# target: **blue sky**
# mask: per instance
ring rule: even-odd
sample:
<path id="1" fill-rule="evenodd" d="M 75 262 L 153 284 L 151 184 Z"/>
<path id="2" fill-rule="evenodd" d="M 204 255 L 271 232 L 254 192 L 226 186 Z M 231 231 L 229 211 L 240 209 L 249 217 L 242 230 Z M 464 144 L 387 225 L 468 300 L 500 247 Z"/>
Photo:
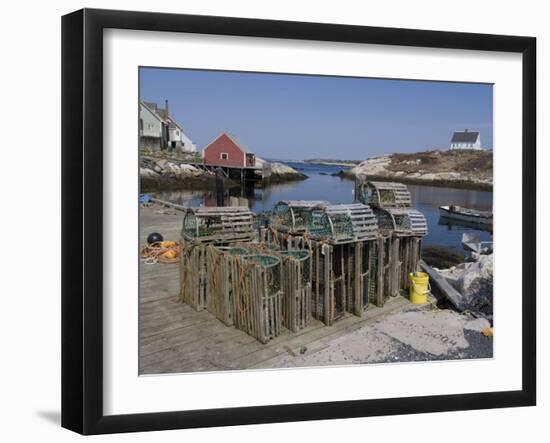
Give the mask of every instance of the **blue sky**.
<path id="1" fill-rule="evenodd" d="M 183 127 L 185 132 L 201 149 L 224 130 L 232 133 L 259 156 L 282 159 L 331 158 L 340 159 L 364 159 L 374 155 L 397 152 L 409 152 L 448 147 L 453 130 L 480 130 L 482 147 L 493 148 L 493 93 L 491 85 L 479 84 L 296 75 L 245 73 L 155 68 L 140 68 L 140 99 L 164 105 L 165 98 L 169 100 L 170 113 Z"/>

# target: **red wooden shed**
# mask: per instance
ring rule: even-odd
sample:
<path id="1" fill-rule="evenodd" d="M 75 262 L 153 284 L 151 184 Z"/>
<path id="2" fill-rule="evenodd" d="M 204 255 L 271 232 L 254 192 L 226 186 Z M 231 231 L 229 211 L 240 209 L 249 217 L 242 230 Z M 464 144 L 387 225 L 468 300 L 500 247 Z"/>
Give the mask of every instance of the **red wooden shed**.
<path id="1" fill-rule="evenodd" d="M 249 151 L 246 147 L 233 136 L 224 132 L 204 148 L 203 153 L 203 160 L 205 165 L 214 166 L 222 166 L 240 168 L 255 167 L 256 160 L 254 154 Z"/>

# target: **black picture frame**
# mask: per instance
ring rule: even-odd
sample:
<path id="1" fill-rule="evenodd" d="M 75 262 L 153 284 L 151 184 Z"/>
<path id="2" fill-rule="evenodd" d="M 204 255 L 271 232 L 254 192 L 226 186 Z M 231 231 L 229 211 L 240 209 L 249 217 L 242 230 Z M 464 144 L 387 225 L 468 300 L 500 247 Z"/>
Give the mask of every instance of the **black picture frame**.
<path id="1" fill-rule="evenodd" d="M 531 37 L 492 35 L 250 19 L 157 13 L 83 9 L 64 16 L 62 20 L 62 426 L 82 434 L 96 434 L 296 421 L 526 406 L 536 405 L 536 102 L 536 39 Z M 523 199 L 522 270 L 522 389 L 515 391 L 413 397 L 216 409 L 106 416 L 103 412 L 103 302 L 102 298 L 103 234 L 103 150 L 102 146 L 103 128 L 103 31 L 109 28 L 308 40 L 509 52 L 522 54 L 523 77 L 522 118 Z"/>

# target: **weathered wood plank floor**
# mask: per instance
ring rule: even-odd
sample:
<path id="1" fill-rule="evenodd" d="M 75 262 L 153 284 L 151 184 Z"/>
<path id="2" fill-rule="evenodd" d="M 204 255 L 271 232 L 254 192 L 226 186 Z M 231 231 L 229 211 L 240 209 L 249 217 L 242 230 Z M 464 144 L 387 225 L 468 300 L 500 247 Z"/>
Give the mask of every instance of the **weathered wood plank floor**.
<path id="1" fill-rule="evenodd" d="M 285 329 L 281 335 L 267 344 L 263 345 L 242 331 L 224 325 L 207 311 L 196 312 L 190 307 L 176 301 L 179 288 L 178 264 L 148 264 L 140 263 L 140 322 L 139 327 L 140 345 L 139 374 L 175 373 L 218 370 L 280 367 L 281 355 L 298 355 L 302 352 L 312 353 L 330 346 L 331 341 L 354 331 L 377 318 L 402 310 L 410 304 L 405 298 L 399 297 L 391 300 L 382 308 L 371 307 L 362 318 L 350 315 L 339 320 L 330 328 L 315 319 L 307 329 L 294 334 Z M 140 224 L 140 243 L 144 243 L 148 233 L 159 232 L 168 240 L 178 241 L 182 218 L 182 212 L 156 207 L 141 209 Z"/>

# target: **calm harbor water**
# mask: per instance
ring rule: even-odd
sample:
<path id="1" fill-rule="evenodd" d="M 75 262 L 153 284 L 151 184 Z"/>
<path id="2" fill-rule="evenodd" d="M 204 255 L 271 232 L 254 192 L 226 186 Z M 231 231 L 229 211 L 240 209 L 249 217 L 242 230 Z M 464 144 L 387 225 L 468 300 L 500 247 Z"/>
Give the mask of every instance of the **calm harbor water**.
<path id="1" fill-rule="evenodd" d="M 287 164 L 309 176 L 307 180 L 273 185 L 264 189 L 248 189 L 244 192 L 238 189 L 231 190 L 230 194 L 236 196 L 243 196 L 248 199 L 250 208 L 255 212 L 270 211 L 279 200 L 326 200 L 332 203 L 351 203 L 354 199 L 354 185 L 352 181 L 330 175 L 339 171 L 344 167 L 299 163 L 288 163 Z M 439 206 L 453 204 L 481 210 L 492 210 L 493 199 L 492 192 L 414 185 L 408 185 L 412 198 L 413 206 L 422 212 L 427 217 L 429 232 L 422 242 L 426 245 L 438 245 L 450 247 L 462 252 L 461 238 L 463 232 L 473 232 L 479 235 L 482 241 L 492 240 L 492 235 L 488 232 L 482 231 L 472 228 L 440 224 Z M 207 191 L 187 191 L 183 190 L 163 192 L 156 194 L 158 198 L 187 206 L 198 206 L 202 204 L 215 205 L 215 194 Z"/>

